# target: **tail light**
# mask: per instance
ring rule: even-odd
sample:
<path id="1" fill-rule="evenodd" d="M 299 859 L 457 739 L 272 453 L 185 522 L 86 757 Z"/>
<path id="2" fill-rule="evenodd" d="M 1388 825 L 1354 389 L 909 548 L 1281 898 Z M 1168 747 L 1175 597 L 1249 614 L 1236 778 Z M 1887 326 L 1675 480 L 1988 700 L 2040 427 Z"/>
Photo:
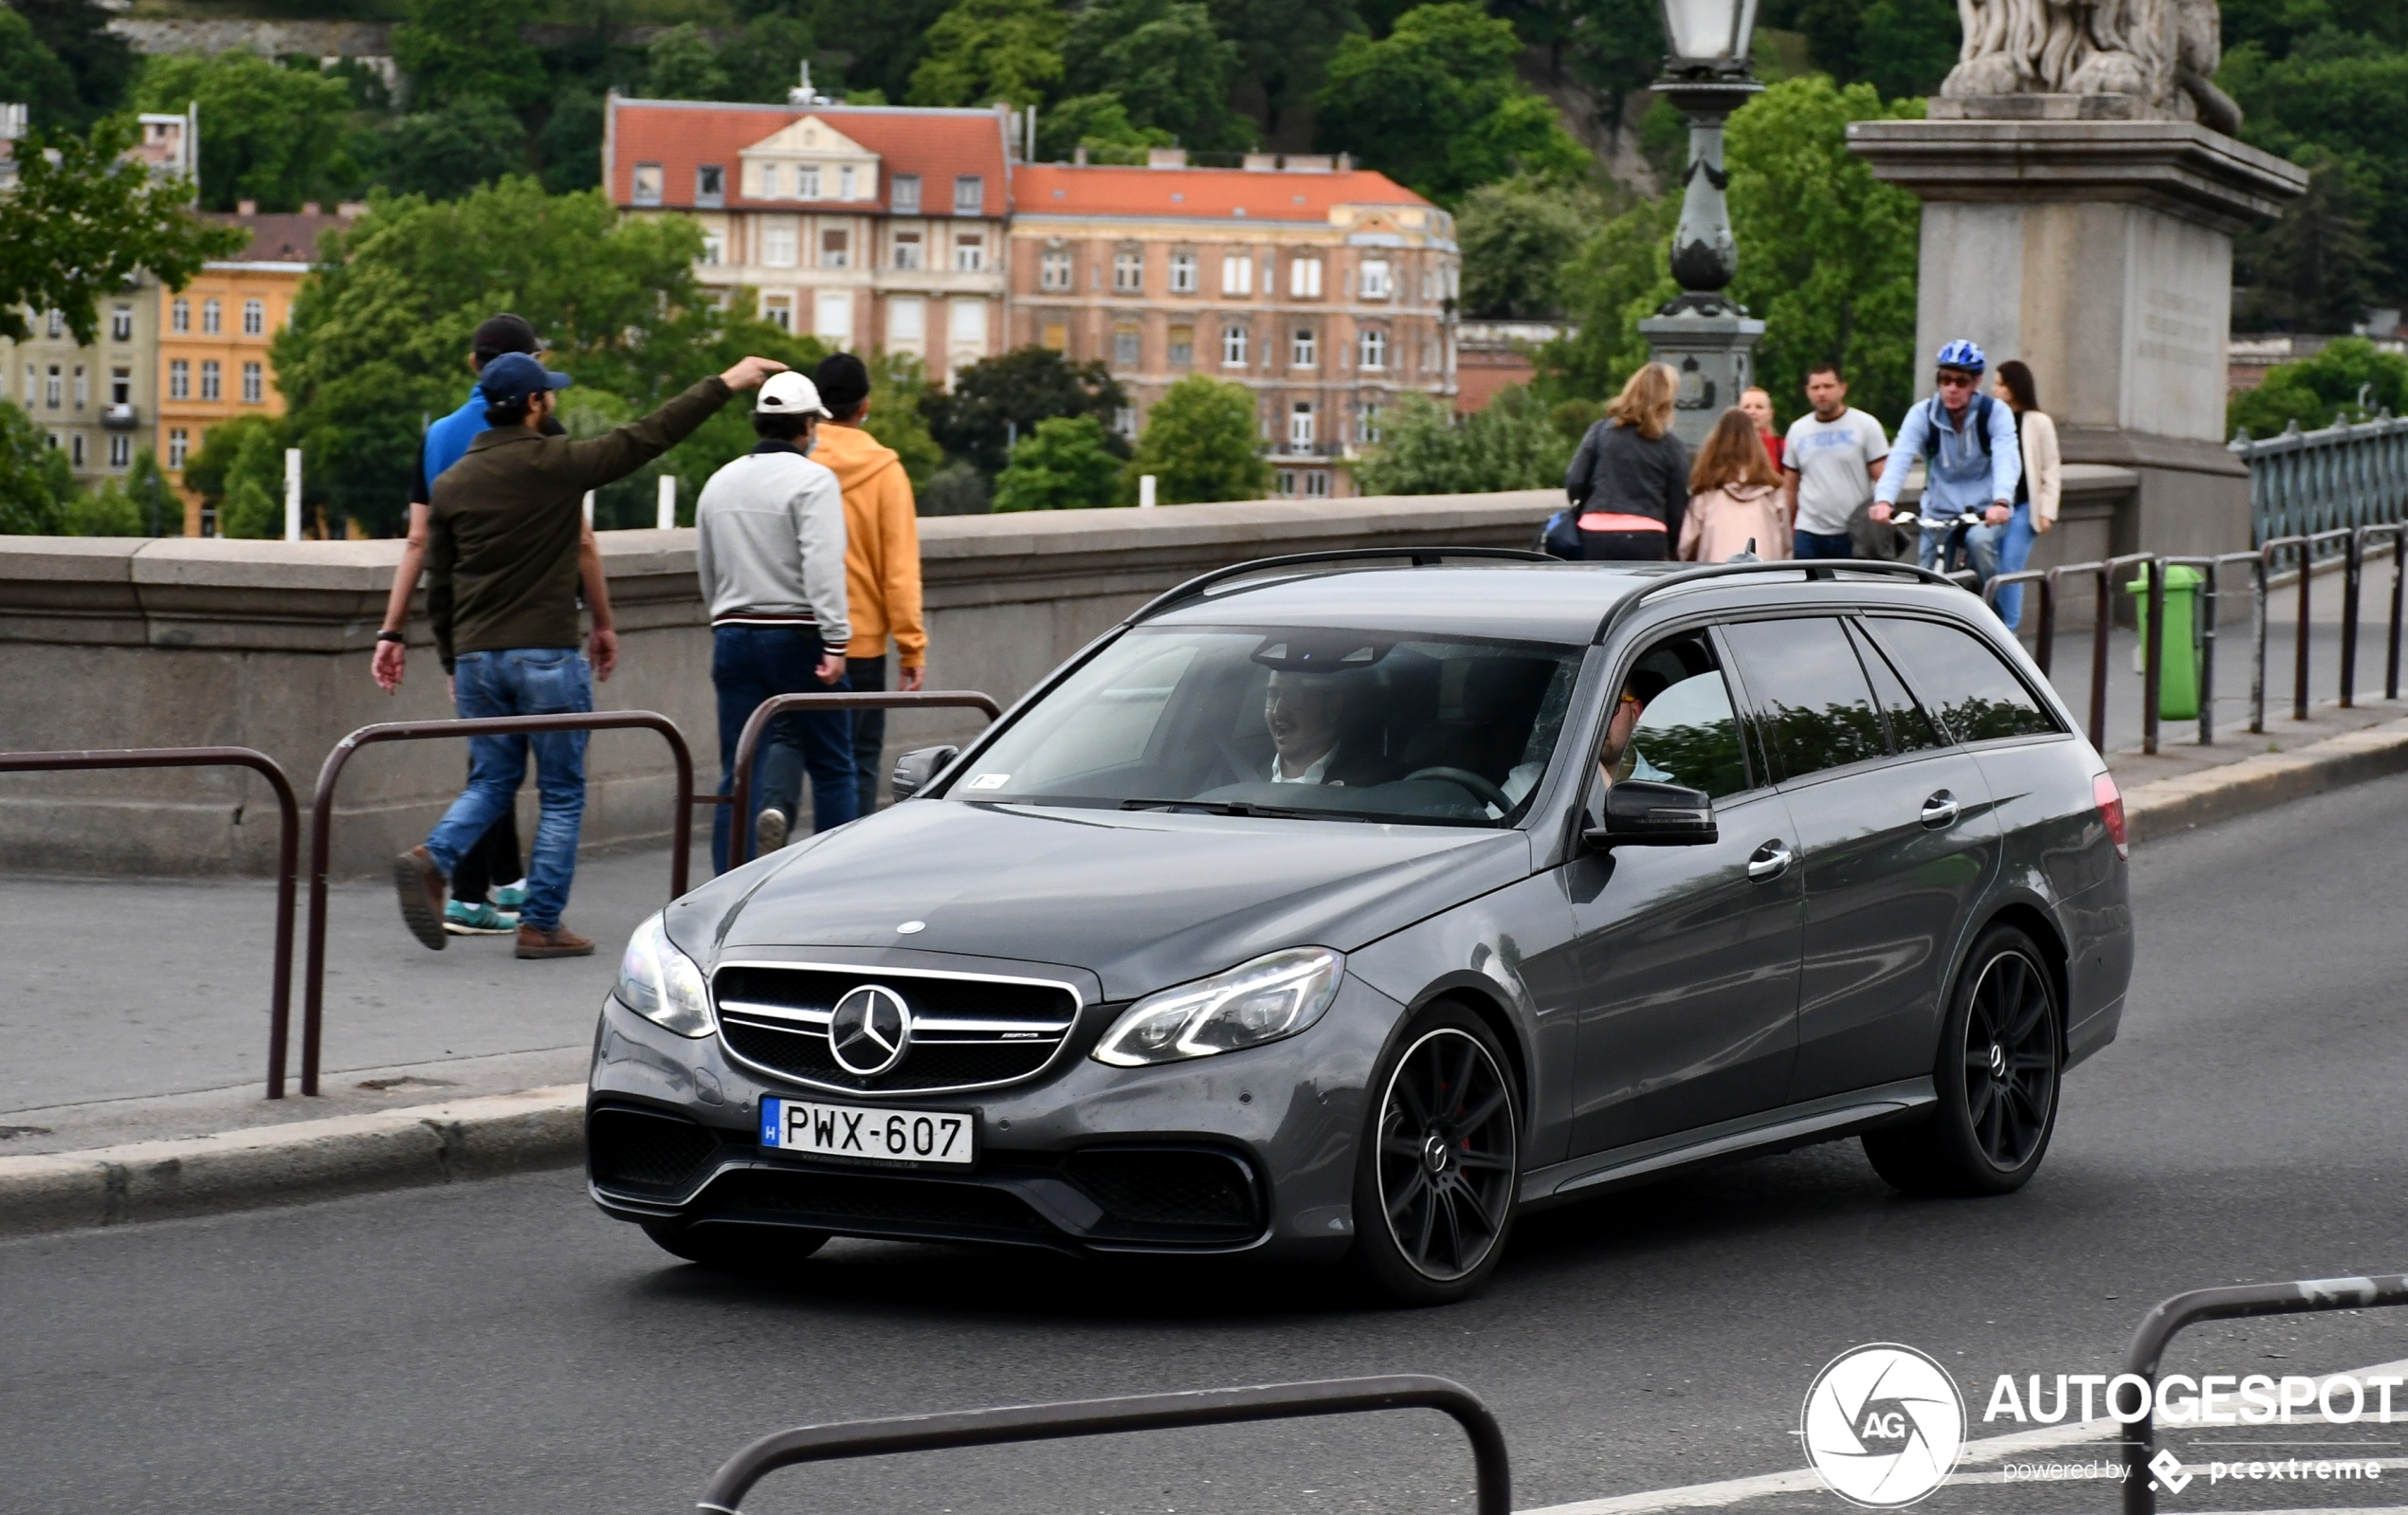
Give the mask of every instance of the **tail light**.
<path id="1" fill-rule="evenodd" d="M 2120 859 L 2128 860 L 2129 850 L 2127 826 L 2124 803 L 2119 790 L 2110 774 L 2102 771 L 2093 777 L 2094 805 Z"/>

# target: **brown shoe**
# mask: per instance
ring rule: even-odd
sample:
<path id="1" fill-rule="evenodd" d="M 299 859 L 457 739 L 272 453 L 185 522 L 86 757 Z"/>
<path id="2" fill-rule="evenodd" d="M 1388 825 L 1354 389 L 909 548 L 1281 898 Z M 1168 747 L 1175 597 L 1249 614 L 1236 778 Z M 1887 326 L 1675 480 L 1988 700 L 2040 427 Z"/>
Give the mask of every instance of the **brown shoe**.
<path id="1" fill-rule="evenodd" d="M 594 941 L 577 935 L 562 925 L 547 930 L 521 922 L 518 929 L 515 955 L 521 959 L 534 959 L 591 956 L 594 951 Z"/>
<path id="2" fill-rule="evenodd" d="M 419 845 L 394 859 L 393 875 L 401 915 L 411 935 L 430 950 L 443 951 L 448 939 L 444 926 L 447 883 L 425 847 Z"/>

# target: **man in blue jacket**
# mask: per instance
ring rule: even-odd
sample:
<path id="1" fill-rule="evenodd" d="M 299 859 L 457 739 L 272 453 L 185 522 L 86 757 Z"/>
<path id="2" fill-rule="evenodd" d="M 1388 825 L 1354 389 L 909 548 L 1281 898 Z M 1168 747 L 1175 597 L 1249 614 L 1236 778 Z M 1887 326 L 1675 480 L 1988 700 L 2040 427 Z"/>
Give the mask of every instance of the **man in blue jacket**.
<path id="1" fill-rule="evenodd" d="M 2022 468 L 2015 417 L 2010 408 L 1979 391 L 1987 357 L 1976 343 L 1959 338 L 1940 349 L 1935 394 L 1912 408 L 1898 432 L 1868 514 L 1876 522 L 1888 521 L 1912 465 L 1920 459 L 1926 465 L 1918 560 L 1925 568 L 1940 568 L 1950 532 L 1966 510 L 1979 514 L 1991 538 L 2010 519 Z M 1981 572 L 1981 553 L 1977 549 L 1975 567 Z"/>

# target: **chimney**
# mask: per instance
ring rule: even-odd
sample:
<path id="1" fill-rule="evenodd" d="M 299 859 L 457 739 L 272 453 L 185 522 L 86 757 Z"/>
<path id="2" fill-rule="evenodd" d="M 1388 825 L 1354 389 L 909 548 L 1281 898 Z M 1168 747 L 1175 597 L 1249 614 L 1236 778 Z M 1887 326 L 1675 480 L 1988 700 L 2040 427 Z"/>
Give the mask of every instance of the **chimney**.
<path id="1" fill-rule="evenodd" d="M 249 217 L 257 215 L 257 202 L 252 199 L 241 199 L 237 201 L 236 210 L 237 216 Z"/>
<path id="2" fill-rule="evenodd" d="M 1146 167 L 1151 168 L 1184 168 L 1188 166 L 1187 149 L 1177 147 L 1162 148 L 1148 148 Z"/>
<path id="3" fill-rule="evenodd" d="M 321 214 L 320 201 L 306 201 L 301 204 L 301 212 L 303 216 L 316 217 Z"/>
<path id="4" fill-rule="evenodd" d="M 1083 167 L 1088 165 L 1088 149 L 1083 144 L 1074 148 L 1073 165 Z"/>
<path id="5" fill-rule="evenodd" d="M 338 203 L 336 208 L 336 215 L 339 218 L 346 220 L 354 219 L 365 212 L 367 206 L 365 202 L 347 201 Z"/>

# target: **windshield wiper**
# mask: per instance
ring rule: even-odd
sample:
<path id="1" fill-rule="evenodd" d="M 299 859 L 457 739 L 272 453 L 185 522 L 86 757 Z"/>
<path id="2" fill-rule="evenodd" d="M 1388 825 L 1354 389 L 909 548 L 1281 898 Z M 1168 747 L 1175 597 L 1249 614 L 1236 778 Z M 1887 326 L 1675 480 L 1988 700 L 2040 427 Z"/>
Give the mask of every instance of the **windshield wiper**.
<path id="1" fill-rule="evenodd" d="M 1393 812 L 1315 807 L 1272 806 L 1235 800 L 1165 799 L 1138 798 L 1121 801 L 1120 808 L 1124 811 L 1162 811 L 1257 818 L 1290 818 L 1341 820 L 1378 824 L 1489 826 L 1487 821 L 1467 821 Z"/>

